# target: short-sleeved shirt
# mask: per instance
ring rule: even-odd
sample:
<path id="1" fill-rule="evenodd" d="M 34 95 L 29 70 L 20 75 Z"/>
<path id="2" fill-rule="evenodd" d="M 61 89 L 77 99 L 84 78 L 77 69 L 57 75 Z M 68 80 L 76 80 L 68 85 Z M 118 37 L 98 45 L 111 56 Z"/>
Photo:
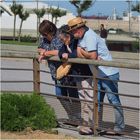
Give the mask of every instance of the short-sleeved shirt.
<path id="1" fill-rule="evenodd" d="M 86 27 L 86 31 L 83 37 L 84 38 L 79 39 L 78 46 L 85 49 L 85 50 L 89 52 L 92 51 L 96 51 L 98 56 L 99 57 L 104 60 L 107 61 L 112 61 L 112 57 L 106 45 L 106 44 L 99 35 L 98 35 L 91 29 Z M 119 72 L 118 68 L 113 67 L 99 66 L 99 71 L 100 69 L 99 75 L 103 77 L 113 75 Z M 93 72 L 93 68 L 90 64 L 91 71 Z"/>
<path id="2" fill-rule="evenodd" d="M 55 35 L 57 36 L 54 36 L 51 42 L 49 41 L 45 38 L 41 38 L 39 47 L 37 48 L 42 48 L 48 51 L 53 50 L 59 50 L 63 45 L 62 41 L 59 39 L 58 34 Z M 52 77 L 53 80 L 56 80 L 56 69 L 60 66 L 61 62 L 54 61 L 50 60 L 48 60 L 48 63 Z"/>

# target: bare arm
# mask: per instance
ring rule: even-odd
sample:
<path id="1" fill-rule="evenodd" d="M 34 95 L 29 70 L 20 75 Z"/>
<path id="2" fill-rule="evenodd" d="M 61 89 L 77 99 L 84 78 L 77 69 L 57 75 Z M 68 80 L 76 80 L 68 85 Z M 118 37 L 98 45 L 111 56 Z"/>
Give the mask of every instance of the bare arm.
<path id="1" fill-rule="evenodd" d="M 45 57 L 46 56 L 57 56 L 58 54 L 58 50 L 53 50 L 47 51 L 44 49 L 40 49 L 39 47 L 38 51 L 40 54 L 41 55 Z"/>
<path id="2" fill-rule="evenodd" d="M 58 50 L 52 50 L 48 51 L 45 51 L 44 53 L 44 57 L 47 56 L 57 56 L 58 54 Z"/>
<path id="3" fill-rule="evenodd" d="M 83 54 L 81 52 L 81 48 L 79 47 L 77 47 L 77 56 L 80 58 L 85 58 Z"/>
<path id="4" fill-rule="evenodd" d="M 86 50 L 81 49 L 81 52 L 84 57 L 88 59 L 97 59 L 97 55 L 96 51 L 90 52 L 84 51 Z"/>
<path id="5" fill-rule="evenodd" d="M 57 56 L 58 54 L 58 50 L 53 50 L 47 51 L 44 49 L 38 49 L 39 54 L 39 58 L 38 59 L 40 63 L 42 59 L 47 56 Z"/>
<path id="6" fill-rule="evenodd" d="M 96 51 L 90 52 L 88 52 L 79 47 L 78 46 L 79 54 L 82 54 L 80 55 L 84 57 L 81 58 L 92 59 L 97 59 L 97 55 Z"/>

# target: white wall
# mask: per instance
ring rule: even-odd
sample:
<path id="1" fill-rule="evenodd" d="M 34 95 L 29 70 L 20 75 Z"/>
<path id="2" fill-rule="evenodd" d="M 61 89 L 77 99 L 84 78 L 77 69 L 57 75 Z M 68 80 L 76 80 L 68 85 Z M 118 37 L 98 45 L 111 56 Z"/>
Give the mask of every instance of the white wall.
<path id="1" fill-rule="evenodd" d="M 14 16 L 9 16 L 8 14 L 4 13 L 3 13 L 1 17 L 1 28 L 11 29 L 13 28 Z M 22 29 L 31 29 L 36 30 L 37 18 L 35 14 L 30 14 L 30 15 L 27 20 L 23 22 L 23 26 Z M 60 27 L 62 25 L 67 24 L 68 20 L 75 17 L 72 13 L 67 13 L 67 15 L 60 18 L 58 18 L 57 27 Z M 16 22 L 16 29 L 19 29 L 20 23 L 21 21 L 19 17 L 17 15 Z M 47 16 L 49 15 L 47 13 L 41 20 L 41 21 L 45 19 L 47 19 L 51 21 L 51 15 Z"/>
<path id="2" fill-rule="evenodd" d="M 5 11 L 0 18 L 1 18 L 1 28 L 4 29 L 2 28 L 9 29 L 13 29 L 14 16 L 12 16 L 8 15 Z M 27 20 L 23 22 L 22 30 L 23 29 L 27 29 L 36 30 L 37 24 L 37 18 L 35 14 L 30 14 L 30 15 L 27 19 Z M 60 18 L 58 18 L 58 21 L 56 26 L 59 27 L 62 25 L 67 24 L 68 20 L 75 17 L 73 14 L 67 11 L 67 15 Z M 25 2 L 23 3 L 19 3 L 22 4 L 25 9 L 27 8 L 30 9 L 36 8 L 36 2 L 33 3 L 29 2 Z M 49 6 L 49 5 L 42 2 L 39 2 L 38 5 L 39 8 L 48 8 Z M 16 24 L 16 29 L 19 29 L 20 23 L 21 21 L 19 17 L 17 15 Z M 42 21 L 44 19 L 50 20 L 51 22 L 51 15 L 47 16 L 49 15 L 47 14 L 40 20 Z M 52 7 L 56 8 L 58 7 L 54 6 Z M 61 8 L 59 8 L 65 10 L 67 9 Z M 10 2 L 9 5 L 11 4 Z"/>

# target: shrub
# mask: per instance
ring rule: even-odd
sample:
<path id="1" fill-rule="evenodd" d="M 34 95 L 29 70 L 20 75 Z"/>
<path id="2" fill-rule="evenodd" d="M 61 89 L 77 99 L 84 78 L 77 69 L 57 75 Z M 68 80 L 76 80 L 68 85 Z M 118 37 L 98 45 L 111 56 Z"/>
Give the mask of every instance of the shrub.
<path id="1" fill-rule="evenodd" d="M 21 37 L 21 42 L 36 42 L 37 40 L 29 35 L 25 35 Z"/>
<path id="2" fill-rule="evenodd" d="M 1 94 L 1 129 L 7 131 L 19 131 L 23 130 L 27 127 L 31 127 L 34 130 L 38 129 L 43 130 L 47 130 L 56 127 L 56 119 L 54 111 L 45 101 L 45 99 L 41 96 L 36 95 L 34 94 L 30 95 L 26 95 L 10 94 L 6 93 L 8 94 Z"/>
<path id="3" fill-rule="evenodd" d="M 133 40 L 132 45 L 133 52 L 139 52 L 139 42 L 138 41 L 134 41 Z"/>

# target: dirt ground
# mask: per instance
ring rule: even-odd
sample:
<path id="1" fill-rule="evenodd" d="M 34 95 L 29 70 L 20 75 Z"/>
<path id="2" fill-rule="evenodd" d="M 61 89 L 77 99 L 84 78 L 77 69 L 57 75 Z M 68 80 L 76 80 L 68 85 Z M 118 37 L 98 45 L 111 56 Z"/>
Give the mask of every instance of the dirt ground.
<path id="1" fill-rule="evenodd" d="M 2 130 L 1 135 L 1 140 L 4 139 L 13 139 L 11 140 L 15 139 L 17 140 L 26 139 L 26 140 L 33 139 L 38 139 L 36 140 L 43 139 L 47 140 L 50 139 L 62 140 L 60 139 L 67 140 L 77 140 L 76 138 L 60 134 L 51 134 L 38 130 L 34 131 L 32 131 L 28 132 L 30 131 L 26 132 L 27 131 L 19 132 L 3 132 Z"/>

